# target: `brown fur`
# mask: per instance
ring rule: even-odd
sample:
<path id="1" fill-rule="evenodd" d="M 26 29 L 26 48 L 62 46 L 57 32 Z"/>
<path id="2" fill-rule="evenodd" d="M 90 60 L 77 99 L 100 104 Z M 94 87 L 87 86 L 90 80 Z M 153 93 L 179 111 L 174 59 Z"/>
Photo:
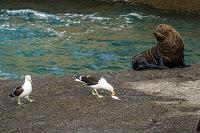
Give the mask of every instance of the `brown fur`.
<path id="1" fill-rule="evenodd" d="M 143 53 L 137 55 L 132 58 L 132 66 L 134 70 L 139 70 L 153 68 L 159 69 L 160 68 L 164 68 L 181 67 L 185 66 L 184 61 L 184 57 L 183 53 L 184 49 L 184 45 L 180 35 L 177 31 L 170 26 L 166 24 L 161 24 L 159 25 L 158 25 L 154 33 L 153 34 L 157 41 L 157 45 L 148 50 L 143 52 Z"/>

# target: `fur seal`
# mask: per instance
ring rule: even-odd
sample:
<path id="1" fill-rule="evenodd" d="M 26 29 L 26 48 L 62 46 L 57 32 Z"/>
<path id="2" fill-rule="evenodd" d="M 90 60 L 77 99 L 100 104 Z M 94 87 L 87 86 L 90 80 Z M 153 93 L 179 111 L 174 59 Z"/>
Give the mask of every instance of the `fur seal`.
<path id="1" fill-rule="evenodd" d="M 176 30 L 167 24 L 159 24 L 156 28 L 155 32 L 153 34 L 157 41 L 157 45 L 148 50 L 141 53 L 137 55 L 132 58 L 132 68 L 135 70 L 154 69 L 172 68 L 175 67 L 183 67 L 185 66 L 184 59 L 184 55 L 183 53 L 184 49 L 184 45 L 180 35 Z"/>
<path id="2" fill-rule="evenodd" d="M 197 133 L 199 133 L 200 131 L 200 119 L 199 119 L 197 127 Z"/>

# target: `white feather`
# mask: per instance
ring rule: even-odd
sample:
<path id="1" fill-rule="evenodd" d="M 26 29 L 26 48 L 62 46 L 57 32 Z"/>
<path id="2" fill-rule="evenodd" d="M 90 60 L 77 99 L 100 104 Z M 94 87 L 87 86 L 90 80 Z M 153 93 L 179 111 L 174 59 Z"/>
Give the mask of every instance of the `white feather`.
<path id="1" fill-rule="evenodd" d="M 107 84 L 107 81 L 103 78 L 101 78 L 98 83 L 101 84 Z"/>
<path id="2" fill-rule="evenodd" d="M 81 80 L 76 78 L 75 81 L 81 82 L 85 84 L 87 84 L 85 82 L 81 81 Z"/>
<path id="3" fill-rule="evenodd" d="M 76 78 L 75 81 L 82 82 L 82 81 Z"/>
<path id="4" fill-rule="evenodd" d="M 98 83 L 97 85 L 93 85 L 90 87 L 97 89 L 105 89 L 112 92 L 113 91 L 113 87 L 103 78 L 101 78 Z"/>
<path id="5" fill-rule="evenodd" d="M 18 96 L 20 97 L 24 97 L 29 95 L 32 91 L 31 77 L 28 75 L 26 76 L 25 77 L 25 81 L 22 87 L 24 91 Z"/>

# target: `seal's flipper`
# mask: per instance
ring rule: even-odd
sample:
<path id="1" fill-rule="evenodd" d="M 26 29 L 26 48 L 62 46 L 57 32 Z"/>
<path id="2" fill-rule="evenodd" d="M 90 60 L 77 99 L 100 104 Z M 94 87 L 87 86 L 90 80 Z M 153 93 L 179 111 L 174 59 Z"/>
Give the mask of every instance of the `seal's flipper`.
<path id="1" fill-rule="evenodd" d="M 199 119 L 197 126 L 197 132 L 200 132 L 200 121 Z"/>
<path id="2" fill-rule="evenodd" d="M 169 68 L 165 66 L 161 64 L 162 65 L 157 64 L 159 65 L 150 63 L 149 62 L 145 60 L 140 60 L 142 61 L 138 61 L 132 62 L 132 68 L 137 71 L 147 69 L 165 69 Z"/>

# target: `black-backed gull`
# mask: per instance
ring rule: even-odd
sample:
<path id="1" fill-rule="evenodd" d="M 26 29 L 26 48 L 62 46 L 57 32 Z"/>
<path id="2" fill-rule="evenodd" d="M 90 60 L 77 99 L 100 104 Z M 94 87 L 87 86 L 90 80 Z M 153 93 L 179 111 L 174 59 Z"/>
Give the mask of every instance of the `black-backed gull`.
<path id="1" fill-rule="evenodd" d="M 29 97 L 29 95 L 32 91 L 32 86 L 31 81 L 32 83 L 31 77 L 30 75 L 26 75 L 25 77 L 25 81 L 23 85 L 15 88 L 9 96 L 13 97 L 17 97 L 18 104 L 21 105 L 23 104 L 21 102 L 20 99 L 22 97 L 28 98 L 26 99 L 31 102 L 35 101 L 36 100 L 31 100 Z"/>
<path id="2" fill-rule="evenodd" d="M 99 99 L 100 98 L 104 96 L 98 94 L 97 89 L 104 89 L 110 91 L 112 93 L 111 96 L 111 97 L 115 99 L 120 100 L 117 96 L 115 96 L 116 93 L 115 92 L 112 86 L 112 85 L 109 84 L 105 79 L 101 77 L 100 79 L 95 78 L 88 75 L 89 76 L 81 76 L 75 75 L 75 79 L 76 77 L 75 81 L 78 81 L 83 83 L 92 88 L 92 93 L 93 95 L 97 95 Z"/>

